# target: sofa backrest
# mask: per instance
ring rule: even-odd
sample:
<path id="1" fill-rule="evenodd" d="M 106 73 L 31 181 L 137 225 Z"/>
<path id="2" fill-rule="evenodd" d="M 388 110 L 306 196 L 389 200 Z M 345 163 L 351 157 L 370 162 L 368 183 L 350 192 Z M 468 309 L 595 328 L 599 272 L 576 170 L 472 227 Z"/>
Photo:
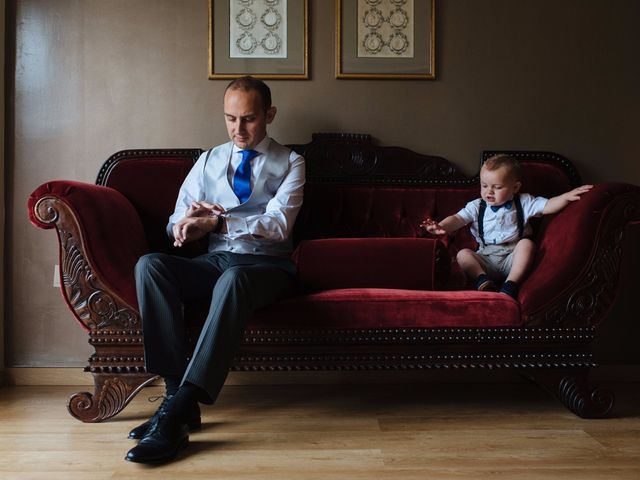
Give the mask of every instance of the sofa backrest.
<path id="1" fill-rule="evenodd" d="M 456 212 L 479 194 L 479 178 L 466 176 L 444 158 L 419 154 L 405 148 L 374 146 L 369 135 L 347 134 L 314 134 L 311 143 L 290 146 L 306 157 L 307 170 L 304 203 L 294 228 L 294 243 L 307 239 L 347 237 L 415 237 L 421 234 L 418 225 L 426 216 L 438 220 Z M 171 251 L 165 231 L 167 220 L 173 210 L 180 185 L 203 150 L 197 149 L 176 150 L 129 150 L 116 153 L 105 162 L 98 175 L 97 184 L 114 188 L 128 198 L 139 213 L 152 251 Z M 581 183 L 579 175 L 569 161 L 552 152 L 509 152 L 523 163 L 523 191 L 548 197 L 557 195 Z M 459 248 L 476 246 L 467 229 L 463 229 L 449 242 L 452 254 Z M 496 152 L 483 152 L 483 161 Z"/>
<path id="2" fill-rule="evenodd" d="M 126 150 L 115 153 L 103 165 L 97 177 L 96 184 L 113 188 L 122 193 L 133 205 L 139 213 L 151 251 L 169 251 L 171 247 L 165 231 L 169 215 L 173 212 L 179 189 L 184 179 L 201 153 L 201 149 L 174 149 L 170 150 Z"/>
<path id="3" fill-rule="evenodd" d="M 469 201 L 479 197 L 479 176 L 467 177 L 444 158 L 418 154 L 405 148 L 373 146 L 370 135 L 328 134 L 316 134 L 310 144 L 293 146 L 307 160 L 307 180 L 303 206 L 297 220 L 294 235 L 296 242 L 308 239 L 340 237 L 414 237 L 422 235 L 418 225 L 427 217 L 439 220 L 458 211 Z M 580 177 L 571 163 L 560 155 L 548 152 L 502 151 L 515 157 L 522 163 L 523 183 L 522 191 L 546 197 L 555 196 L 580 184 Z M 462 229 L 451 237 L 449 244 L 451 254 L 464 247 L 476 248 L 468 229 Z M 481 163 L 498 151 L 483 152 Z"/>

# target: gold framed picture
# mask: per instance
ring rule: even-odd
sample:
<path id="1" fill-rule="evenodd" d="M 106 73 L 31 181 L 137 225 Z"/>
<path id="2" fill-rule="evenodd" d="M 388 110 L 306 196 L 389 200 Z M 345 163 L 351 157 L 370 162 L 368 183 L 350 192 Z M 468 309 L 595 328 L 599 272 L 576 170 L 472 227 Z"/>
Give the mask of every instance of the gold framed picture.
<path id="1" fill-rule="evenodd" d="M 245 75 L 249 75 L 265 79 L 308 79 L 308 0 L 209 0 L 209 79 L 230 79 Z"/>
<path id="2" fill-rule="evenodd" d="M 343 79 L 435 79 L 435 0 L 336 0 L 336 78 Z"/>

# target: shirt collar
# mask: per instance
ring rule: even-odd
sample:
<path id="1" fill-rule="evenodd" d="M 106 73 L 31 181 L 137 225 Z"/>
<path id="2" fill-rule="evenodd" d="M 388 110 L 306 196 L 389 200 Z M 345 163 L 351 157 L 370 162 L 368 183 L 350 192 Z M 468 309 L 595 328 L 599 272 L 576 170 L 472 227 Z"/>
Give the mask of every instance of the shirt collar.
<path id="1" fill-rule="evenodd" d="M 266 154 L 268 150 L 271 140 L 271 138 L 267 135 L 265 135 L 265 136 L 261 142 L 252 149 L 262 154 Z M 234 142 L 233 147 L 233 154 L 235 154 L 243 150 L 245 150 L 238 147 L 237 147 Z"/>

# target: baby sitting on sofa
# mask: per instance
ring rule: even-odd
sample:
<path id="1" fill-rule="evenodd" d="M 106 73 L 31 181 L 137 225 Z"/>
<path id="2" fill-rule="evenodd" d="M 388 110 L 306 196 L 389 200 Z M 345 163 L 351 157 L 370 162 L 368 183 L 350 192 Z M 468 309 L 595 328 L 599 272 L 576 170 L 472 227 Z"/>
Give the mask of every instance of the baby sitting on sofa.
<path id="1" fill-rule="evenodd" d="M 520 284 L 523 280 L 534 258 L 535 245 L 529 237 L 532 233 L 532 229 L 528 222 L 530 218 L 559 212 L 571 202 L 579 200 L 581 195 L 591 189 L 593 185 L 584 185 L 558 196 L 548 199 L 518 192 L 521 187 L 519 162 L 508 155 L 498 154 L 487 159 L 480 172 L 481 197 L 470 202 L 456 214 L 447 217 L 439 223 L 429 218 L 425 219 L 420 226 L 433 235 L 445 235 L 456 231 L 466 225 L 471 224 L 471 232 L 479 246 L 478 250 L 463 249 L 457 253 L 457 260 L 468 279 L 475 280 L 475 289 L 483 291 L 499 291 L 517 299 Z M 501 288 L 496 286 L 502 282 Z"/>

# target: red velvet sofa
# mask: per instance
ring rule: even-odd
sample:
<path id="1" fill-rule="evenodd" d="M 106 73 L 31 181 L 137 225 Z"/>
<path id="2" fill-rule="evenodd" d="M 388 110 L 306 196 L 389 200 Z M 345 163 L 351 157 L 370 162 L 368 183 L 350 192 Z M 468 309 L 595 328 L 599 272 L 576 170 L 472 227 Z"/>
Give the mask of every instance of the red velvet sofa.
<path id="1" fill-rule="evenodd" d="M 459 210 L 466 202 L 478 196 L 478 177 L 466 177 L 444 158 L 422 155 L 403 148 L 374 146 L 368 135 L 316 134 L 311 143 L 291 146 L 308 160 L 304 204 L 296 222 L 294 258 L 299 265 L 299 294 L 255 313 L 249 325 L 233 368 L 245 371 L 302 370 L 475 369 L 514 369 L 550 388 L 571 411 L 586 418 L 607 415 L 613 403 L 613 393 L 588 386 L 588 373 L 596 364 L 590 349 L 598 325 L 605 320 L 618 291 L 622 238 L 627 225 L 640 221 L 640 188 L 624 183 L 602 183 L 558 214 L 542 218 L 535 224 L 536 260 L 516 302 L 505 294 L 471 291 L 453 259 L 460 248 L 476 246 L 467 228 L 442 241 L 422 237 L 418 225 L 425 216 L 440 219 Z M 37 187 L 28 200 L 31 223 L 41 228 L 55 228 L 59 237 L 62 294 L 75 318 L 88 333 L 95 350 L 85 370 L 95 377 L 95 393 L 75 393 L 68 402 L 71 414 L 84 421 L 100 421 L 119 413 L 140 389 L 155 378 L 145 371 L 141 325 L 136 302 L 133 268 L 139 256 L 151 251 L 174 251 L 163 230 L 182 181 L 201 151 L 195 150 L 127 150 L 115 154 L 102 166 L 95 185 L 69 181 L 52 181 Z M 569 161 L 553 152 L 509 152 L 523 162 L 523 191 L 550 197 L 581 184 L 579 174 Z M 185 305 L 193 339 L 206 305 Z M 195 244 L 179 254 L 195 255 L 203 251 L 203 244 Z"/>

